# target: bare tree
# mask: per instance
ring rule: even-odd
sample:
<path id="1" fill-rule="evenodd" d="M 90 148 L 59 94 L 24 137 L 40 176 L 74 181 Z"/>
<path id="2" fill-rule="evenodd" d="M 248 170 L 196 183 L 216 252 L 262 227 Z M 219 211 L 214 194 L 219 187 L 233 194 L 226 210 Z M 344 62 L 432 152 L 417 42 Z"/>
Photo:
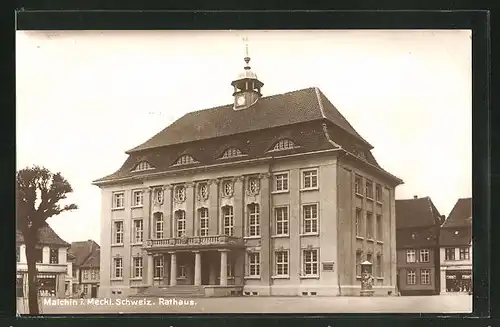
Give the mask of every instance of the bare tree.
<path id="1" fill-rule="evenodd" d="M 66 198 L 67 193 L 71 193 L 73 191 L 69 182 L 59 173 L 51 173 L 47 168 L 35 166 L 22 169 L 17 172 L 16 180 L 17 184 L 17 203 L 16 226 L 21 232 L 23 236 L 26 249 L 26 256 L 28 268 L 28 288 L 29 314 L 34 315 L 39 314 L 37 285 L 36 254 L 36 246 L 39 242 L 38 235 L 40 228 L 44 226 L 48 218 L 58 215 L 65 211 L 77 209 L 75 204 L 61 206 L 58 202 Z"/>

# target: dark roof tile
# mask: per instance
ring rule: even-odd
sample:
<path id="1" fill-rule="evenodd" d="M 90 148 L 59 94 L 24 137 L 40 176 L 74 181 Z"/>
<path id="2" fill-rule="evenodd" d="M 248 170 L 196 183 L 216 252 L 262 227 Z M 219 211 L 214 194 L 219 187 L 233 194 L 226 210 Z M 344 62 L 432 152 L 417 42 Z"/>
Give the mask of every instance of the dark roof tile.
<path id="1" fill-rule="evenodd" d="M 396 229 L 421 227 L 439 225 L 441 216 L 429 197 L 424 197 L 422 198 L 406 199 L 396 200 Z"/>
<path id="2" fill-rule="evenodd" d="M 456 203 L 445 222 L 444 221 L 443 227 L 464 227 L 471 226 L 472 222 L 472 198 L 460 198 Z"/>
<path id="3" fill-rule="evenodd" d="M 72 254 L 75 258 L 74 265 L 78 267 L 84 264 L 94 253 L 95 256 L 96 251 L 99 251 L 100 249 L 99 245 L 95 241 L 91 240 L 85 241 L 72 242 L 70 248 L 68 252 Z"/>
<path id="4" fill-rule="evenodd" d="M 39 229 L 38 234 L 39 244 L 44 245 L 53 245 L 66 247 L 70 244 L 60 238 L 56 232 L 46 223 Z M 20 230 L 16 230 L 16 243 L 24 243 L 24 238 Z"/>

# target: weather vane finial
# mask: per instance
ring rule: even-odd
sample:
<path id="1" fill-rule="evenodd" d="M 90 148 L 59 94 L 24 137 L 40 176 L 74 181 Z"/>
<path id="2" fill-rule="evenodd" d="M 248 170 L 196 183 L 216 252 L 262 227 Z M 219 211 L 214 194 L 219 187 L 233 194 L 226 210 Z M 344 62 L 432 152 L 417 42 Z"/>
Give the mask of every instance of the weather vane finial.
<path id="1" fill-rule="evenodd" d="M 244 60 L 246 64 L 245 70 L 246 69 L 250 69 L 249 64 L 250 60 L 248 48 L 248 36 L 247 38 L 246 36 L 241 39 L 245 42 L 245 55 Z"/>

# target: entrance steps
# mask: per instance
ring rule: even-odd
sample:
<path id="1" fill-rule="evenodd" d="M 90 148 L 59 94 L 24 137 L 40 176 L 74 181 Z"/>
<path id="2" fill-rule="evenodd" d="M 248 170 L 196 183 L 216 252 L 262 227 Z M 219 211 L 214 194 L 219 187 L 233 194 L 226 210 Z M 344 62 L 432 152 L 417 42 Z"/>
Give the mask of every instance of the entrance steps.
<path id="1" fill-rule="evenodd" d="M 130 297 L 190 297 L 204 297 L 205 295 L 203 286 L 185 285 L 177 285 L 173 286 L 151 286 L 144 289 L 140 291 L 136 294 Z"/>

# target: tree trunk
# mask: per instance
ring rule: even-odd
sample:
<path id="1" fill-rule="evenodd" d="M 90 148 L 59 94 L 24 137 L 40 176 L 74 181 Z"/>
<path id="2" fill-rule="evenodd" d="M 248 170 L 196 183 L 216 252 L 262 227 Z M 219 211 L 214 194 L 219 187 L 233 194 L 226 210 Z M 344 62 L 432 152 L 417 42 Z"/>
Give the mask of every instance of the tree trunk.
<path id="1" fill-rule="evenodd" d="M 36 261 L 36 253 L 35 244 L 30 242 L 25 242 L 26 248 L 26 257 L 28 269 L 28 292 L 29 314 L 32 315 L 39 315 L 38 294 L 37 276 Z"/>

